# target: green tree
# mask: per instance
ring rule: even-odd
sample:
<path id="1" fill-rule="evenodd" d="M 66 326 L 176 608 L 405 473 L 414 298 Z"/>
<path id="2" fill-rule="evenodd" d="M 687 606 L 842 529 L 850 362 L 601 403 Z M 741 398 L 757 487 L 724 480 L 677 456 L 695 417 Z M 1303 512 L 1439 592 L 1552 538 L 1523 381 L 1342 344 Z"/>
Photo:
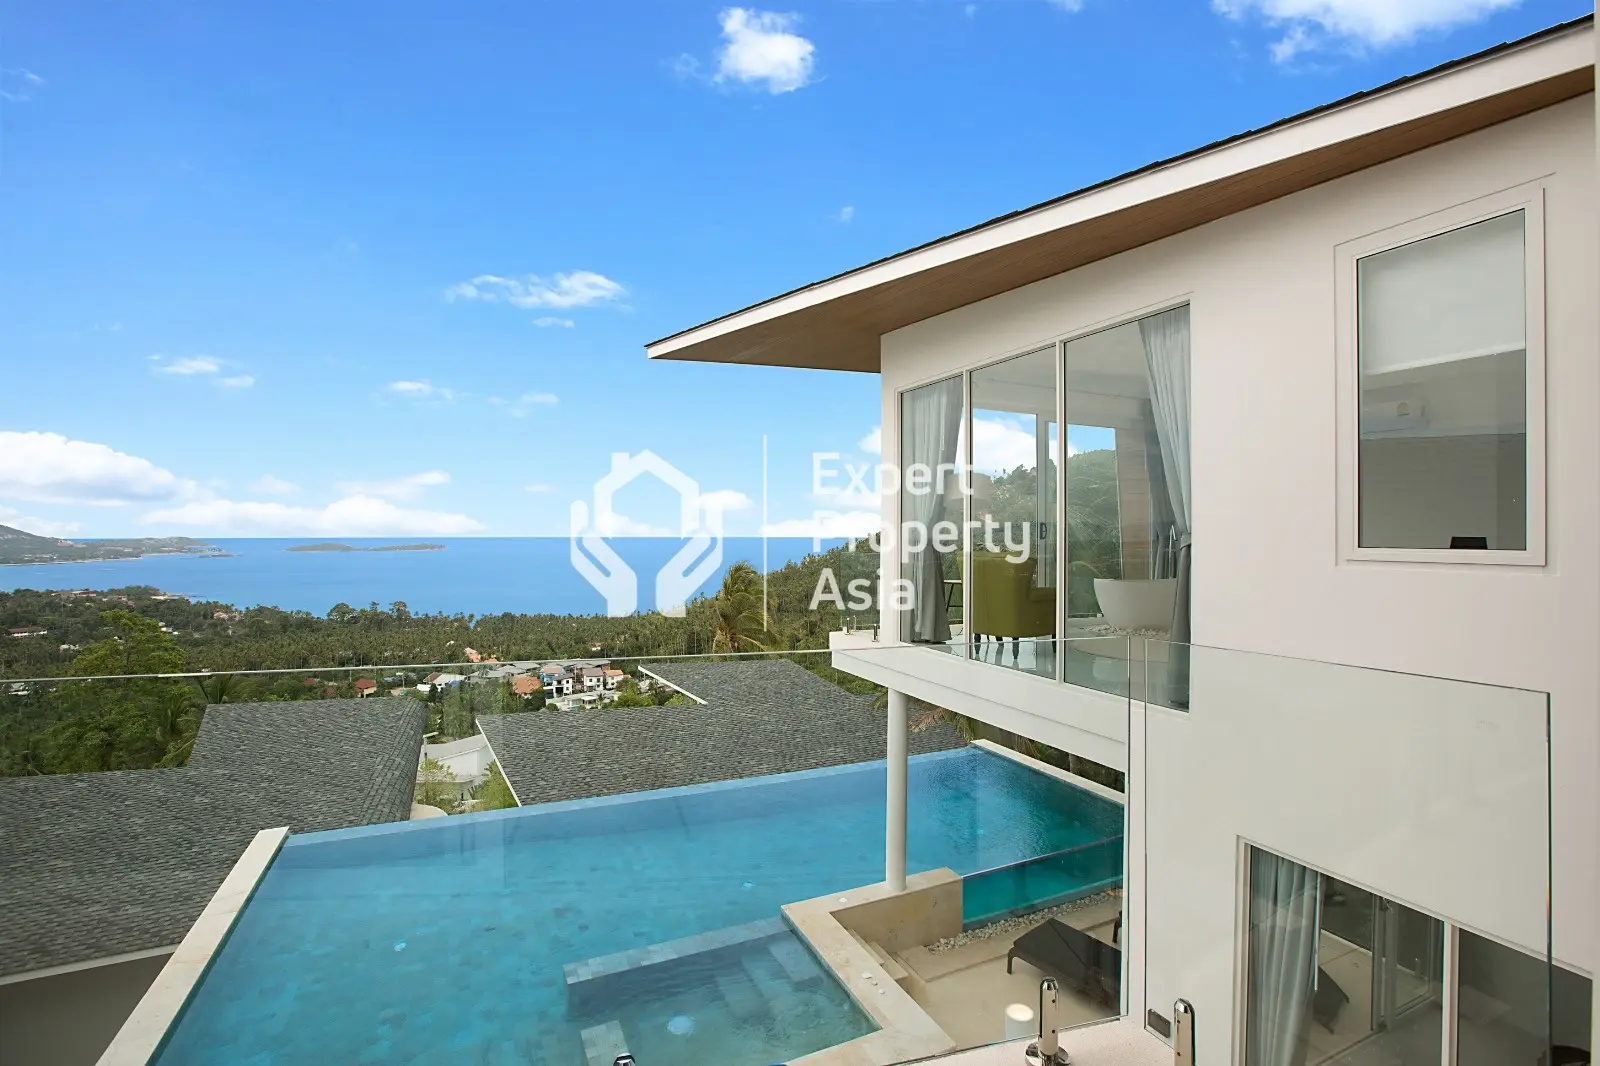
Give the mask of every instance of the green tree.
<path id="1" fill-rule="evenodd" d="M 424 757 L 419 769 L 415 794 L 416 803 L 435 807 L 453 814 L 459 800 L 453 773 L 442 763 L 430 757 Z"/>
<path id="2" fill-rule="evenodd" d="M 760 574 L 747 562 L 733 563 L 725 575 L 721 587 L 712 602 L 715 615 L 713 652 L 741 652 L 766 650 L 767 621 L 764 617 Z"/>
<path id="3" fill-rule="evenodd" d="M 472 793 L 476 810 L 508 809 L 519 806 L 497 762 L 492 761 L 488 768 L 488 778 Z"/>
<path id="4" fill-rule="evenodd" d="M 111 637 L 85 644 L 72 660 L 72 673 L 85 676 L 176 673 L 185 669 L 185 652 L 175 637 L 162 631 L 160 622 L 128 610 L 112 610 L 100 613 L 100 619 L 114 631 Z"/>

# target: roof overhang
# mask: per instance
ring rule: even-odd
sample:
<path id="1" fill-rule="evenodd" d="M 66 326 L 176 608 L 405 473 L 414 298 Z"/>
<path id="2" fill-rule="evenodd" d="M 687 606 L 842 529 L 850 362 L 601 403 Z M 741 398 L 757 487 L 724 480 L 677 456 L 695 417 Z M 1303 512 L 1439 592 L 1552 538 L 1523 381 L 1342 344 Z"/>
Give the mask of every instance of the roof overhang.
<path id="1" fill-rule="evenodd" d="M 1150 166 L 784 294 L 646 345 L 650 358 L 878 372 L 881 335 L 919 321 L 1593 91 L 1595 56 L 1591 16 Z"/>

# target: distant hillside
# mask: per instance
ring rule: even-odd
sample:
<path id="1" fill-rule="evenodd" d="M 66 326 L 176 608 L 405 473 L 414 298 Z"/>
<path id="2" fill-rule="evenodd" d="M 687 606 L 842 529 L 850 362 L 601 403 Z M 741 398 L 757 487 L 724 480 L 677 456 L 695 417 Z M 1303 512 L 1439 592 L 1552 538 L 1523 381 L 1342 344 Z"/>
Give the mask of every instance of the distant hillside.
<path id="1" fill-rule="evenodd" d="M 196 554 L 223 555 L 222 550 L 204 541 L 180 537 L 118 539 L 75 541 L 41 536 L 0 524 L 0 565 L 12 565 L 128 559 L 164 554 Z"/>

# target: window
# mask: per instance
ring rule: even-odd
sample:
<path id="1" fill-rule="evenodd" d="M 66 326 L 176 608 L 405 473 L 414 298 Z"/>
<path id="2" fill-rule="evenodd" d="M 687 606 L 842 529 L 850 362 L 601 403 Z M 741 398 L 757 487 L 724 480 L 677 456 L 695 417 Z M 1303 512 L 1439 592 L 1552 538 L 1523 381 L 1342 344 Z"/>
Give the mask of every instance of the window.
<path id="1" fill-rule="evenodd" d="M 1592 983 L 1582 975 L 1253 846 L 1247 870 L 1248 932 L 1245 949 L 1246 993 L 1244 1008 L 1246 1066 L 1434 1066 L 1442 1061 L 1459 1066 L 1502 1066 L 1507 1063 L 1575 1064 L 1589 1062 Z"/>
<path id="2" fill-rule="evenodd" d="M 1516 207 L 1472 219 L 1441 230 L 1438 218 L 1424 232 L 1409 226 L 1347 253 L 1354 286 L 1355 497 L 1351 552 L 1354 557 L 1543 563 L 1543 410 L 1541 214 L 1526 196 Z"/>

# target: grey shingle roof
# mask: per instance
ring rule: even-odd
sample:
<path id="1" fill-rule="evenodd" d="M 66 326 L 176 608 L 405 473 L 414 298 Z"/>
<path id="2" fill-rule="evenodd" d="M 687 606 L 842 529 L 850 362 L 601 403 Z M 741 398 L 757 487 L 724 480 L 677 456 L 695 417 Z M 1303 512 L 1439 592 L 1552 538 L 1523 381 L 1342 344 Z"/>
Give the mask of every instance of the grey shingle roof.
<path id="1" fill-rule="evenodd" d="M 178 943 L 249 841 L 259 829 L 286 825 L 299 833 L 408 818 L 427 711 L 415 699 L 370 699 L 224 705 L 207 709 L 189 767 L 185 768 L 0 778 L 0 976 L 172 945 Z"/>
<path id="2" fill-rule="evenodd" d="M 885 718 L 870 697 L 849 693 L 790 661 L 747 660 L 716 663 L 651 664 L 650 671 L 706 701 L 702 706 L 619 708 L 566 712 L 551 709 L 499 716 L 480 716 L 478 721 L 521 804 L 530 804 L 593 797 L 881 759 L 885 756 Z M 963 742 L 949 726 L 939 725 L 909 737 L 913 754 L 959 747 Z"/>

